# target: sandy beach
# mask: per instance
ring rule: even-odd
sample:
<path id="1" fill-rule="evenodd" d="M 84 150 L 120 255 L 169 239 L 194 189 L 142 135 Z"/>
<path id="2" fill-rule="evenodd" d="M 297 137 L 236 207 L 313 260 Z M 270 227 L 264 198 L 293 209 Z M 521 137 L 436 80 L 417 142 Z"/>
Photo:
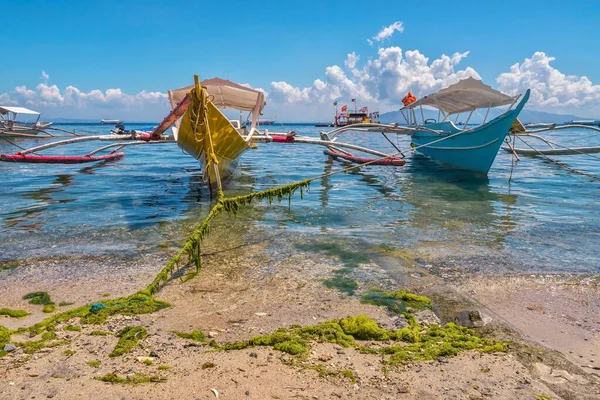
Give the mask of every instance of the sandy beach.
<path id="1" fill-rule="evenodd" d="M 77 398 L 136 399 L 160 398 L 299 399 L 596 399 L 600 394 L 600 325 L 598 276 L 534 275 L 471 276 L 461 272 L 460 265 L 440 275 L 432 264 L 418 265 L 407 252 L 385 250 L 365 253 L 350 274 L 359 282 L 352 295 L 323 283 L 348 263 L 349 253 L 334 254 L 330 251 L 303 251 L 283 238 L 269 244 L 260 240 L 225 243 L 223 229 L 212 234 L 205 247 L 204 268 L 190 280 L 172 279 L 155 297 L 172 306 L 146 315 L 114 315 L 101 325 L 82 324 L 77 318 L 56 326 L 56 340 L 62 343 L 27 355 L 20 346 L 0 359 L 0 397 L 4 399 Z M 459 310 L 476 310 L 492 320 L 476 332 L 484 337 L 511 341 L 507 352 L 464 351 L 453 357 L 438 357 L 432 360 L 390 365 L 388 355 L 370 354 L 334 343 L 311 343 L 307 354 L 291 355 L 266 345 L 220 352 L 206 343 L 178 337 L 174 332 L 202 331 L 211 340 L 221 343 L 247 340 L 294 324 L 308 326 L 364 313 L 385 329 L 398 329 L 408 326 L 404 317 L 383 307 L 361 302 L 361 294 L 375 286 L 387 290 L 404 289 L 431 297 L 434 308 L 414 313 L 422 326 L 452 322 Z M 147 259 L 132 261 L 121 260 L 122 271 L 103 281 L 107 274 L 98 273 L 97 281 L 74 275 L 69 281 L 45 285 L 37 274 L 23 274 L 18 282 L 5 272 L 2 307 L 27 310 L 33 314 L 22 319 L 0 317 L 0 325 L 13 329 L 34 324 L 46 317 L 39 306 L 29 304 L 20 297 L 34 290 L 47 290 L 56 301 L 73 301 L 73 307 L 104 299 L 127 295 L 150 281 L 173 249 L 166 248 Z M 129 325 L 145 327 L 148 335 L 124 355 L 109 357 L 118 340 L 114 335 Z M 137 383 L 106 383 L 97 379 L 112 373 L 124 379 L 148 378 L 156 382 Z M 75 260 L 37 260 L 57 271 Z M 12 342 L 31 340 L 23 335 L 13 335 Z M 100 268 L 116 261 L 112 260 L 95 260 Z M 93 331 L 105 331 L 106 336 L 97 336 Z"/>

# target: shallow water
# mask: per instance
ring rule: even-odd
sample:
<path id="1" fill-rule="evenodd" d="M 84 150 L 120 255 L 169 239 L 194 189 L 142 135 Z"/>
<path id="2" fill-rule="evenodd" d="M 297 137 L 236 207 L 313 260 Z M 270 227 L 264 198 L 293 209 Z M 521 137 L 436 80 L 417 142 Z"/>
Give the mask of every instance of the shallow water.
<path id="1" fill-rule="evenodd" d="M 439 165 L 422 157 L 410 158 L 405 167 L 397 168 L 371 166 L 356 172 L 339 174 L 315 181 L 302 201 L 296 194 L 289 209 L 287 204 L 260 204 L 258 227 L 278 227 L 278 233 L 294 240 L 318 239 L 348 243 L 356 250 L 360 243 L 410 249 L 427 262 L 437 259 L 482 272 L 509 271 L 600 272 L 600 256 L 595 249 L 600 241 L 599 197 L 600 191 L 600 159 L 585 156 L 553 157 L 564 164 L 556 164 L 543 159 L 525 158 L 515 164 L 509 154 L 501 150 L 487 178 Z M 195 160 L 185 155 L 173 143 L 153 146 L 130 146 L 122 160 L 80 165 L 45 165 L 0 163 L 4 184 L 0 196 L 0 261 L 29 257 L 77 254 L 129 253 L 134 255 L 155 250 L 155 245 L 170 241 L 182 241 L 189 228 L 206 214 L 210 206 L 209 192 L 201 182 L 201 172 Z M 237 174 L 228 183 L 226 193 L 239 194 L 311 177 L 343 168 L 346 164 L 328 160 L 321 148 L 292 144 L 267 144 L 243 154 Z M 575 139 L 575 145 L 599 144 L 600 139 L 574 130 L 569 135 L 555 134 L 564 145 Z M 45 152 L 49 154 L 86 154 L 95 144 L 85 143 Z M 110 127 L 98 125 L 55 125 L 60 128 L 89 133 L 106 133 Z M 382 148 L 385 143 L 379 134 L 358 134 L 353 142 Z M 270 129 L 281 131 L 294 130 L 300 134 L 317 136 L 320 129 L 307 125 L 289 125 Z M 11 140 L 20 146 L 29 147 L 48 141 L 40 139 Z M 0 139 L 0 152 L 15 152 L 16 148 Z M 408 142 L 400 141 L 401 148 L 407 149 Z"/>

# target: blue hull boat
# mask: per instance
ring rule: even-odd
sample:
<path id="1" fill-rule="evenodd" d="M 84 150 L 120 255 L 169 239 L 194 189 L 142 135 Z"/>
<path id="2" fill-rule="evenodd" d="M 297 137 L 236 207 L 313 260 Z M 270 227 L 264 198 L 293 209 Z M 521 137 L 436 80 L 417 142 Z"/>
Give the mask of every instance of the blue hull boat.
<path id="1" fill-rule="evenodd" d="M 516 107 L 482 125 L 469 129 L 459 129 L 451 121 L 447 121 L 425 125 L 429 130 L 417 130 L 412 135 L 412 142 L 418 152 L 435 160 L 455 166 L 460 168 L 487 174 L 510 128 L 529 98 L 529 90 Z"/>

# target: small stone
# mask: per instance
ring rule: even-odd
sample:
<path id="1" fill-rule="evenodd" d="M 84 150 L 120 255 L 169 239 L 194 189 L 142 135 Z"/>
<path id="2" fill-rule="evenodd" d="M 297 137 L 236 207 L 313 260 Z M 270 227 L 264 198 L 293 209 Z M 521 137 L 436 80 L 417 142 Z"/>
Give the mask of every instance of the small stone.
<path id="1" fill-rule="evenodd" d="M 268 314 L 264 312 L 256 312 L 255 315 L 259 316 L 263 317 L 261 316 L 265 316 Z"/>
<path id="2" fill-rule="evenodd" d="M 455 320 L 457 324 L 465 326 L 471 328 L 484 326 L 491 322 L 491 318 L 482 314 L 479 310 L 469 311 L 471 310 L 464 310 L 457 313 Z"/>
<path id="3" fill-rule="evenodd" d="M 39 373 L 32 372 L 27 374 L 29 375 L 27 376 L 32 377 L 38 377 L 39 375 Z"/>
<path id="4" fill-rule="evenodd" d="M 151 363 L 155 360 L 154 359 L 153 357 L 149 357 L 139 356 L 141 357 L 137 357 L 137 361 L 141 363 L 147 363 L 147 362 Z"/>
<path id="5" fill-rule="evenodd" d="M 257 358 L 258 357 L 257 353 L 253 352 L 252 352 L 248 355 L 253 358 Z"/>
<path id="6" fill-rule="evenodd" d="M 3 350 L 7 352 L 11 352 L 15 350 L 16 350 L 16 348 L 15 344 L 11 343 L 8 343 L 4 345 Z"/>
<path id="7" fill-rule="evenodd" d="M 214 331 L 210 331 L 208 334 L 209 339 L 210 338 L 214 338 L 218 336 L 218 332 Z"/>
<path id="8" fill-rule="evenodd" d="M 158 358 L 159 356 L 155 351 L 151 351 L 149 354 L 149 356 L 154 358 Z"/>

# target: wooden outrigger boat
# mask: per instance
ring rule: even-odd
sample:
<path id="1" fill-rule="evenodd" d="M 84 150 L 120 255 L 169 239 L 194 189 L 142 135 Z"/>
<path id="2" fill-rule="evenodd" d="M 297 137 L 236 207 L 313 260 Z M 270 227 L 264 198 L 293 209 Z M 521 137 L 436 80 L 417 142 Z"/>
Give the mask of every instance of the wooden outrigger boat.
<path id="1" fill-rule="evenodd" d="M 41 115 L 40 113 L 23 107 L 11 106 L 0 106 L 0 136 L 9 137 L 36 137 L 41 132 L 52 125 L 52 122 L 43 122 L 39 120 Z M 37 116 L 37 119 L 33 122 L 23 122 L 17 121 L 17 115 L 26 115 Z"/>
<path id="2" fill-rule="evenodd" d="M 199 161 L 203 170 L 203 179 L 212 186 L 218 186 L 232 174 L 241 155 L 259 143 L 310 144 L 325 147 L 325 154 L 336 159 L 363 165 L 401 166 L 405 164 L 405 152 L 419 152 L 433 159 L 462 168 L 486 174 L 493 162 L 502 142 L 528 99 L 529 90 L 517 105 L 520 96 L 505 95 L 476 80 L 469 78 L 447 88 L 407 105 L 401 110 L 408 123 L 403 126 L 396 124 L 362 123 L 341 127 L 328 132 L 321 132 L 320 137 L 298 136 L 295 132 L 273 133 L 258 130 L 259 117 L 266 103 L 262 92 L 219 78 L 210 79 L 200 82 L 196 76 L 194 85 L 168 91 L 172 109 L 162 122 L 150 132 L 131 131 L 128 135 L 112 135 L 69 139 L 22 151 L 13 155 L 3 155 L 0 160 L 18 162 L 60 162 L 59 155 L 33 160 L 31 153 L 69 143 L 94 140 L 104 140 L 117 142 L 99 148 L 83 156 L 71 156 L 68 162 L 85 162 L 98 161 L 100 157 L 115 158 L 116 151 L 126 146 L 139 144 L 176 142 L 185 152 Z M 476 109 L 484 107 L 489 108 L 509 104 L 509 109 L 499 116 L 478 126 L 458 128 L 449 116 L 467 111 L 471 116 Z M 393 150 L 386 152 L 339 140 L 341 136 L 353 131 L 379 133 L 393 146 Z M 440 122 L 427 120 L 418 125 L 416 109 L 431 106 L 438 109 L 443 118 Z M 223 114 L 222 109 L 232 109 L 249 112 L 248 118 L 251 122 L 249 128 L 239 120 L 230 120 Z M 407 135 L 412 141 L 412 148 L 401 150 L 386 134 Z M 164 136 L 165 132 L 173 126 L 173 136 Z M 112 150 L 107 155 L 97 155 L 105 150 Z"/>
<path id="3" fill-rule="evenodd" d="M 529 89 L 524 96 L 509 96 L 493 89 L 478 80 L 467 78 L 453 85 L 415 101 L 409 101 L 400 111 L 405 119 L 406 125 L 392 124 L 364 124 L 342 127 L 327 133 L 321 133 L 322 138 L 335 142 L 343 133 L 354 131 L 388 133 L 410 136 L 412 149 L 402 151 L 387 138 L 397 151 L 394 157 L 401 154 L 404 159 L 404 152 L 418 152 L 434 160 L 459 168 L 483 174 L 487 174 L 505 137 L 529 98 Z M 468 125 L 472 115 L 477 109 L 488 109 L 481 125 L 470 127 Z M 423 105 L 438 109 L 438 119 L 424 119 Z M 508 109 L 498 116 L 488 121 L 489 109 L 509 105 Z M 466 122 L 460 129 L 451 119 L 452 115 L 457 117 L 463 113 L 469 113 Z M 369 162 L 355 157 L 356 162 Z M 329 155 L 340 156 L 330 151 Z M 398 165 L 393 163 L 388 165 Z"/>

